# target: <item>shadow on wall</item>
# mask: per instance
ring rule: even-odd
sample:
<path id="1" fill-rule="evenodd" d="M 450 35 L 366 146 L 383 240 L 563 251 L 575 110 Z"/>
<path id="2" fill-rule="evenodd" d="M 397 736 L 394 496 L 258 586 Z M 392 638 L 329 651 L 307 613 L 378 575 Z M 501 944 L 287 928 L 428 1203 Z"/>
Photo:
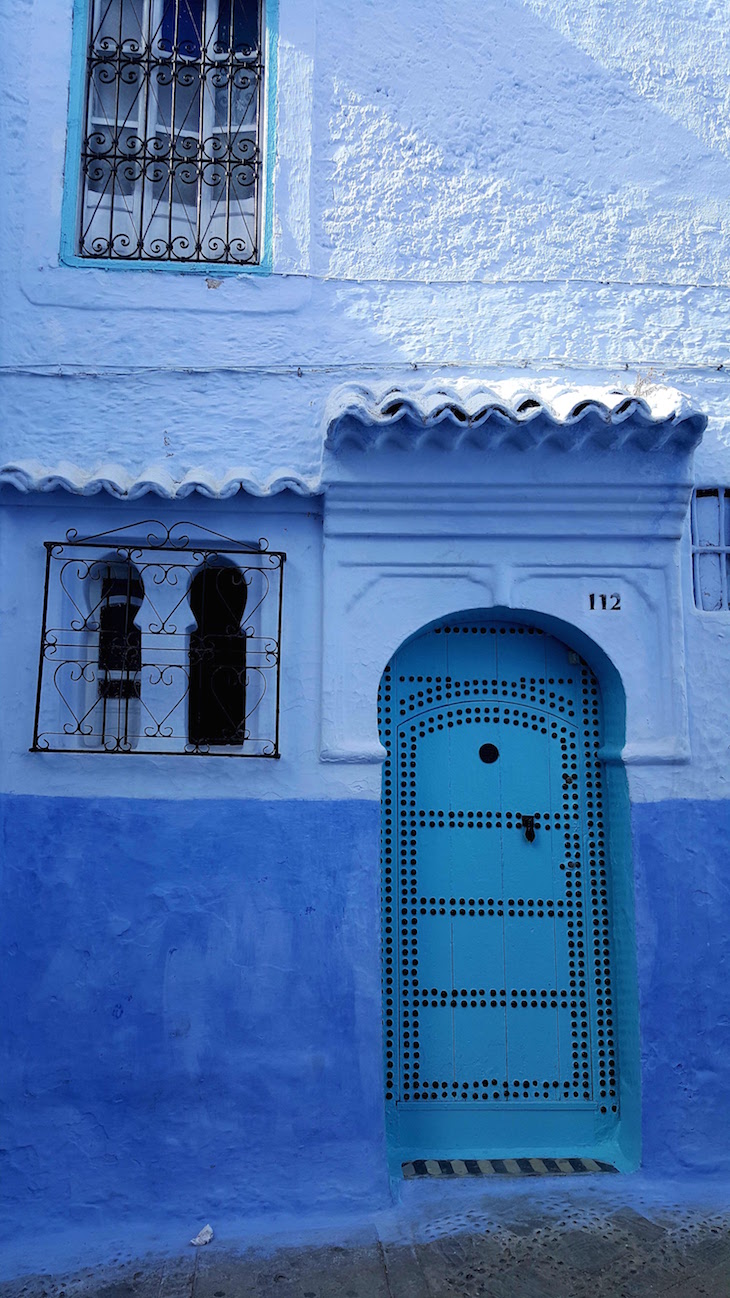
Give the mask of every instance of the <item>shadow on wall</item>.
<path id="1" fill-rule="evenodd" d="M 333 277 L 424 280 L 559 279 L 644 281 L 727 280 L 730 264 L 728 237 L 730 185 L 722 23 L 719 6 L 714 29 L 694 22 L 676 6 L 632 5 L 622 28 L 616 21 L 616 6 L 582 5 L 577 16 L 554 4 L 513 0 L 477 9 L 471 0 L 455 0 L 445 23 L 442 7 L 408 0 L 395 8 L 362 6 L 348 16 L 349 42 L 322 44 L 322 87 L 314 102 L 323 104 L 315 138 L 313 271 Z M 708 79 L 701 108 L 691 65 L 693 60 Z M 717 68 L 708 67 L 715 35 Z"/>

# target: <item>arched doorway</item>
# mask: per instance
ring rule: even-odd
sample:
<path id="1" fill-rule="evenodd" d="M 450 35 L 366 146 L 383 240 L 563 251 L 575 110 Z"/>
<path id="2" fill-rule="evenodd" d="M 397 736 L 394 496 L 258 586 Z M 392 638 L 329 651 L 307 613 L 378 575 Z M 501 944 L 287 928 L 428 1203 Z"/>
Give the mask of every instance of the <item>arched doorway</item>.
<path id="1" fill-rule="evenodd" d="M 386 1094 L 390 1148 L 397 1160 L 591 1156 L 621 1163 L 618 1135 L 622 1115 L 613 921 L 616 909 L 608 844 L 608 813 L 602 756 L 604 713 L 600 685 L 586 658 L 545 629 L 504 611 L 459 613 L 428 626 L 402 645 L 384 671 L 379 698 L 380 735 L 387 752 L 383 791 L 383 861 Z"/>

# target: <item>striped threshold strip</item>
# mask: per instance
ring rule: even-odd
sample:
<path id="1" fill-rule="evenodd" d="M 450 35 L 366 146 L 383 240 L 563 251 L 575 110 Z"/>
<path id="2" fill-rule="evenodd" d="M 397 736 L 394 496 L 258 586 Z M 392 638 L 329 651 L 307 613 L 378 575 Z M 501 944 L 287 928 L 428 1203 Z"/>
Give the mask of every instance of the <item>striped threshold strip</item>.
<path id="1" fill-rule="evenodd" d="M 412 1179 L 420 1177 L 486 1177 L 498 1175 L 522 1176 L 569 1175 L 592 1173 L 614 1173 L 618 1170 L 610 1164 L 589 1158 L 568 1158 L 469 1159 L 421 1159 L 402 1163 L 403 1179 Z"/>

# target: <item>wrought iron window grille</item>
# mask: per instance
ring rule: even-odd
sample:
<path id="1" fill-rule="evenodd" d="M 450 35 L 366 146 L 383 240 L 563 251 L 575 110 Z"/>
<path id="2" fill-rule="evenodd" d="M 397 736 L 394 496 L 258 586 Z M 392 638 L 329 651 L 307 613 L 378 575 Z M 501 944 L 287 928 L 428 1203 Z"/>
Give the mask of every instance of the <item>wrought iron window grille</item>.
<path id="1" fill-rule="evenodd" d="M 85 258 L 249 265 L 260 261 L 261 128 L 263 113 L 263 0 L 90 0 L 84 139 L 82 145 L 78 254 Z"/>
<path id="2" fill-rule="evenodd" d="M 693 492 L 691 510 L 691 533 L 694 601 L 697 608 L 704 611 L 721 611 L 730 609 L 730 488 L 717 486 L 698 488 Z"/>
<path id="3" fill-rule="evenodd" d="M 130 529 L 117 529 L 82 538 L 71 528 L 63 541 L 46 541 L 46 566 L 33 751 L 220 755 L 242 757 L 279 757 L 280 654 L 284 552 L 270 551 L 266 540 L 238 541 L 182 521 L 171 526 L 147 519 Z"/>

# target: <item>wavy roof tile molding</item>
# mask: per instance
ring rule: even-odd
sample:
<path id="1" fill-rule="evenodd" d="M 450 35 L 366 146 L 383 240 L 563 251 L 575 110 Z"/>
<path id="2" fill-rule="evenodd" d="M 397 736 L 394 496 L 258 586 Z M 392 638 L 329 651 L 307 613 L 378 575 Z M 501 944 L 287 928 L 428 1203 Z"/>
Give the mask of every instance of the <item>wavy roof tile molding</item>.
<path id="1" fill-rule="evenodd" d="M 0 484 L 10 485 L 22 492 L 49 492 L 60 489 L 74 494 L 88 496 L 104 491 L 118 498 L 132 500 L 147 494 L 154 494 L 167 499 L 184 498 L 196 492 L 208 498 L 226 499 L 242 491 L 257 497 L 268 497 L 287 490 L 306 496 L 316 494 L 320 489 L 319 477 L 307 478 L 291 470 L 284 469 L 265 478 L 257 477 L 252 471 L 233 468 L 223 475 L 217 476 L 202 469 L 191 470 L 180 479 L 155 466 L 136 478 L 118 464 L 105 464 L 85 472 L 80 466 L 64 462 L 52 467 L 33 461 L 20 461 L 0 467 Z"/>
<path id="2" fill-rule="evenodd" d="M 639 394 L 616 388 L 568 385 L 544 381 L 527 385 L 521 380 L 502 381 L 488 387 L 476 380 L 456 380 L 446 386 L 443 382 L 384 389 L 380 393 L 362 385 L 349 384 L 334 390 L 327 404 L 325 422 L 327 450 L 391 447 L 414 450 L 422 447 L 494 449 L 502 447 L 524 450 L 545 446 L 563 450 L 618 449 L 626 445 L 648 451 L 669 448 L 689 453 L 700 440 L 707 421 L 682 392 L 656 384 Z M 173 500 L 197 493 L 210 498 L 226 499 L 242 491 L 257 497 L 268 497 L 288 490 L 307 497 L 323 491 L 322 473 L 307 476 L 284 466 L 264 477 L 250 468 L 234 467 L 219 475 L 199 467 L 176 479 L 165 467 L 155 466 L 136 476 L 115 462 L 87 468 L 63 461 L 52 464 L 20 459 L 0 467 L 0 484 L 10 485 L 22 492 L 50 492 L 58 489 L 87 497 L 103 491 L 121 499 L 135 499 L 149 493 Z"/>
<path id="3" fill-rule="evenodd" d="M 545 446 L 567 451 L 584 449 L 611 450 L 629 446 L 648 451 L 669 448 L 689 452 L 699 443 L 708 419 L 678 390 L 660 385 L 649 386 L 640 393 L 613 387 L 565 385 L 553 382 L 537 382 L 527 386 L 521 379 L 498 382 L 489 388 L 474 380 L 457 380 L 450 384 L 409 385 L 377 392 L 360 385 L 345 385 L 332 394 L 328 408 L 326 448 L 335 452 L 346 449 L 363 450 L 390 447 L 406 450 L 434 447 L 447 450 L 511 448 L 522 451 Z"/>

